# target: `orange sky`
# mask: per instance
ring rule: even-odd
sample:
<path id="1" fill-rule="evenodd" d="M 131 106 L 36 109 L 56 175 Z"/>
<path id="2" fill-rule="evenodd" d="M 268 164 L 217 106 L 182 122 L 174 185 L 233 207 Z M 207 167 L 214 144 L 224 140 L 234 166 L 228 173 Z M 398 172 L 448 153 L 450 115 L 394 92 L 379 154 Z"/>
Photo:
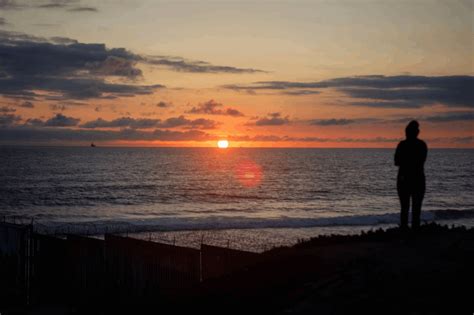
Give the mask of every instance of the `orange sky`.
<path id="1" fill-rule="evenodd" d="M 453 1 L 448 4 L 429 0 L 414 3 L 386 1 L 375 2 L 357 1 L 270 2 L 222 3 L 201 2 L 129 1 L 122 2 L 64 1 L 54 7 L 46 0 L 35 6 L 19 0 L 0 5 L 0 85 L 0 144 L 19 144 L 83 145 L 93 142 L 102 145 L 151 146 L 216 146 L 217 139 L 229 139 L 232 147 L 394 147 L 404 136 L 404 127 L 412 119 L 419 119 L 421 126 L 421 137 L 432 147 L 474 147 L 474 120 L 472 16 L 473 8 L 471 1 Z"/>

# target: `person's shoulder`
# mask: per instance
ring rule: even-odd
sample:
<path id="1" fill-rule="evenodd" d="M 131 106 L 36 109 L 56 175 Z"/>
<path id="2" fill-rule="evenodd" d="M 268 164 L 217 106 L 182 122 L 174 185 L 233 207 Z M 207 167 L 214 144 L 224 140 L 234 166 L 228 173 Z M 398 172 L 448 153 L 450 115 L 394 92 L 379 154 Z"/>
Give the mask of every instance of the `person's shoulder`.
<path id="1" fill-rule="evenodd" d="M 426 142 L 420 139 L 417 139 L 420 146 L 424 146 L 422 147 L 427 148 L 427 146 Z"/>
<path id="2" fill-rule="evenodd" d="M 402 140 L 398 143 L 397 147 L 401 147 L 405 145 L 406 144 L 406 140 Z"/>

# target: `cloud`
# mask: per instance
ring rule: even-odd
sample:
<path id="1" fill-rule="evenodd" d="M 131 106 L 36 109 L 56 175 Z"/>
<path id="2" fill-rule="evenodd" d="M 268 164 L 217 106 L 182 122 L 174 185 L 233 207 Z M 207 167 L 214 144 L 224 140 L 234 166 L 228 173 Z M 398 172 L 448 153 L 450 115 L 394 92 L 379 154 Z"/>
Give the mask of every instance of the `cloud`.
<path id="1" fill-rule="evenodd" d="M 347 105 L 367 107 L 384 108 L 400 108 L 404 109 L 417 108 L 421 108 L 425 106 L 429 105 L 429 103 L 417 101 L 397 100 L 393 101 L 367 101 L 363 102 L 357 101 L 350 101 Z"/>
<path id="2" fill-rule="evenodd" d="M 108 56 L 102 61 L 98 61 L 86 62 L 85 66 L 91 74 L 106 76 L 114 76 L 130 78 L 134 78 L 138 77 L 142 75 L 142 71 L 136 67 L 137 61 L 124 58 L 111 55 L 113 56 Z"/>
<path id="3" fill-rule="evenodd" d="M 318 119 L 311 121 L 311 125 L 327 126 L 340 125 L 346 125 L 355 123 L 356 121 L 352 119 Z"/>
<path id="4" fill-rule="evenodd" d="M 0 107 L 0 113 L 11 113 L 16 111 L 16 109 L 14 108 L 9 107 L 5 106 L 1 106 L 3 107 Z"/>
<path id="5" fill-rule="evenodd" d="M 80 119 L 71 117 L 65 116 L 59 113 L 53 117 L 44 122 L 44 126 L 51 127 L 68 127 L 75 126 L 79 123 Z"/>
<path id="6" fill-rule="evenodd" d="M 355 119 L 337 118 L 333 118 L 329 119 L 314 119 L 309 121 L 310 125 L 327 126 L 340 126 L 354 124 L 372 123 L 381 121 L 381 119 L 373 118 L 359 118 Z"/>
<path id="7" fill-rule="evenodd" d="M 77 126 L 80 120 L 80 119 L 72 117 L 69 117 L 59 113 L 49 119 L 45 121 L 36 118 L 28 119 L 26 121 L 25 126 L 48 127 L 72 127 Z"/>
<path id="8" fill-rule="evenodd" d="M 13 114 L 0 114 L 0 126 L 7 126 L 15 124 L 21 121 L 21 117 Z M 0 132 L 1 134 L 1 129 Z"/>
<path id="9" fill-rule="evenodd" d="M 73 12 L 98 12 L 98 9 L 94 7 L 76 7 L 68 10 L 68 11 Z"/>
<path id="10" fill-rule="evenodd" d="M 292 90 L 288 91 L 284 91 L 280 93 L 282 94 L 295 96 L 306 95 L 311 95 L 320 94 L 321 92 L 313 90 Z"/>
<path id="11" fill-rule="evenodd" d="M 288 116 L 283 117 L 282 118 L 281 113 L 277 112 L 273 113 L 269 113 L 266 117 L 262 118 L 258 118 L 255 122 L 256 123 L 251 123 L 251 125 L 260 126 L 275 126 L 286 125 L 290 123 Z"/>
<path id="12" fill-rule="evenodd" d="M 417 76 L 409 75 L 395 76 L 370 75 L 366 76 L 344 77 L 312 82 L 268 81 L 255 82 L 249 85 L 224 85 L 223 88 L 235 90 L 276 90 L 286 94 L 297 93 L 303 89 L 318 92 L 324 89 L 332 88 L 354 99 L 346 104 L 357 106 L 392 108 L 415 108 L 440 104 L 452 107 L 474 107 L 474 76 Z"/>
<path id="13" fill-rule="evenodd" d="M 57 128 L 46 126 L 42 120 L 36 119 L 30 119 L 27 124 L 23 125 L 16 124 L 22 117 L 11 115 L 0 115 L 0 143 L 23 143 L 62 142 L 83 141 L 87 142 L 94 141 L 216 141 L 219 137 L 207 133 L 203 131 L 191 129 L 191 130 L 178 131 L 163 129 L 157 129 L 150 131 L 144 131 L 136 129 L 126 128 L 115 130 L 78 129 L 64 128 Z M 369 138 L 335 137 L 337 138 L 319 137 L 315 136 L 311 137 L 298 137 L 271 135 L 230 135 L 227 137 L 230 141 L 259 142 L 278 142 L 282 143 L 289 142 L 326 143 L 393 143 L 394 145 L 402 139 L 400 138 L 375 137 Z M 470 136 L 452 137 L 425 139 L 428 143 L 457 143 L 465 145 L 474 143 L 474 137 Z"/>
<path id="14" fill-rule="evenodd" d="M 51 42 L 56 43 L 54 44 L 68 45 L 72 44 L 76 44 L 80 43 L 76 40 L 66 37 L 55 36 L 49 38 Z"/>
<path id="15" fill-rule="evenodd" d="M 245 116 L 244 114 L 236 109 L 232 108 L 222 108 L 223 104 L 217 102 L 211 99 L 212 100 L 206 101 L 208 102 L 201 103 L 197 106 L 192 108 L 191 110 L 187 111 L 187 113 L 196 114 L 220 115 L 223 115 L 237 117 Z"/>
<path id="16" fill-rule="evenodd" d="M 111 73 L 118 76 L 130 77 L 134 78 L 137 74 L 132 71 L 132 75 L 122 70 L 125 66 L 133 67 L 132 61 L 137 61 L 137 56 L 130 52 L 122 48 L 115 48 L 109 49 L 103 44 L 88 44 L 80 43 L 72 39 L 61 37 L 54 37 L 49 39 L 31 36 L 20 33 L 1 31 L 0 36 L 1 43 L 0 48 L 2 55 L 2 68 L 11 76 L 42 76 L 83 77 L 96 71 L 100 72 L 105 71 L 107 76 Z M 99 70 L 95 69 L 99 66 Z M 123 71 L 116 71 L 118 69 Z"/>
<path id="17" fill-rule="evenodd" d="M 143 85 L 111 83 L 104 79 L 110 76 L 116 76 L 128 79 L 132 79 L 140 75 L 141 71 L 135 67 L 135 55 L 121 48 L 109 49 L 103 44 L 85 44 L 66 38 L 60 38 L 56 37 L 50 40 L 20 33 L 0 31 L 0 67 L 5 74 L 0 80 L 0 94 L 9 97 L 40 98 L 36 91 L 43 91 L 51 93 L 60 98 L 69 99 L 112 98 L 151 94 L 155 90 L 164 87 L 160 85 Z"/>
<path id="18" fill-rule="evenodd" d="M 220 124 L 217 122 L 212 120 L 201 118 L 192 120 L 188 119 L 181 115 L 182 116 L 169 118 L 162 122 L 158 127 L 165 128 L 184 127 L 188 129 L 214 129 Z"/>
<path id="19" fill-rule="evenodd" d="M 215 66 L 205 62 L 189 62 L 185 60 L 166 62 L 165 57 L 152 57 L 139 55 L 122 48 L 109 48 L 100 43 L 81 43 L 74 39 L 63 37 L 44 38 L 16 32 L 0 31 L 0 90 L 0 95 L 10 97 L 34 99 L 46 97 L 36 91 L 43 91 L 67 99 L 113 98 L 149 94 L 164 86 L 159 84 L 149 85 L 141 85 L 135 84 L 137 79 L 141 78 L 143 74 L 138 64 L 146 64 L 154 66 L 165 66 L 175 71 L 198 72 L 230 72 L 237 73 L 250 72 L 250 70 L 224 66 Z M 119 78 L 128 83 L 111 83 L 118 81 L 109 79 Z M 59 5 L 66 5 L 62 2 L 52 4 Z"/>
<path id="20" fill-rule="evenodd" d="M 68 108 L 63 104 L 53 104 L 49 106 L 51 110 L 56 111 L 64 111 Z"/>
<path id="21" fill-rule="evenodd" d="M 470 121 L 474 120 L 474 111 L 452 111 L 450 112 L 440 113 L 433 115 L 414 117 L 407 117 L 399 118 L 391 120 L 387 120 L 388 122 L 397 123 L 407 123 L 412 120 L 426 121 L 427 122 L 438 123 L 455 122 Z"/>
<path id="22" fill-rule="evenodd" d="M 105 120 L 101 118 L 91 121 L 85 123 L 80 126 L 82 128 L 94 129 L 97 128 L 123 128 L 127 127 L 135 129 L 144 129 L 156 127 L 156 125 L 160 123 L 161 119 L 137 119 L 129 117 L 122 117 L 109 121 Z"/>
<path id="23" fill-rule="evenodd" d="M 470 121 L 474 120 L 474 112 L 456 112 L 452 113 L 449 113 L 430 116 L 421 119 L 423 120 L 431 122 L 445 122 L 466 121 Z"/>
<path id="24" fill-rule="evenodd" d="M 383 137 L 367 138 L 361 138 L 339 137 L 335 138 L 317 137 L 293 137 L 287 136 L 265 135 L 248 136 L 230 136 L 227 138 L 231 141 L 251 141 L 274 142 L 305 142 L 326 143 L 328 142 L 345 143 L 395 143 L 401 140 L 400 138 L 387 138 Z"/>
<path id="25" fill-rule="evenodd" d="M 88 142 L 93 141 L 151 141 L 202 141 L 217 140 L 217 137 L 202 131 L 196 130 L 176 131 L 157 129 L 150 131 L 142 131 L 134 129 L 122 129 L 117 131 L 111 130 L 98 130 L 58 128 L 38 127 L 31 125 L 19 126 L 7 127 L 0 129 L 0 142 L 13 143 L 25 142 L 29 143 L 33 142 L 37 143 L 42 142 L 61 142 L 84 141 Z M 0 115 L 0 123 L 2 121 Z"/>
<path id="26" fill-rule="evenodd" d="M 211 120 L 201 118 L 192 120 L 188 119 L 181 115 L 178 117 L 172 117 L 165 120 L 157 119 L 123 117 L 108 121 L 101 118 L 84 123 L 79 127 L 89 129 L 106 128 L 125 128 L 138 129 L 161 128 L 173 128 L 182 127 L 186 129 L 215 129 L 219 124 L 218 122 Z"/>
<path id="27" fill-rule="evenodd" d="M 163 101 L 161 101 L 155 105 L 158 107 L 163 108 L 167 108 L 172 107 L 172 103 Z"/>
<path id="28" fill-rule="evenodd" d="M 17 9 L 21 8 L 21 6 L 17 4 L 18 3 L 14 0 L 0 0 L 0 10 L 6 10 Z"/>
<path id="29" fill-rule="evenodd" d="M 26 101 L 22 102 L 19 106 L 23 108 L 33 108 L 35 107 L 33 103 L 29 101 Z"/>
<path id="30" fill-rule="evenodd" d="M 24 1 L 8 0 L 0 0 L 0 10 L 9 10 L 16 9 L 14 10 L 36 9 L 63 9 L 72 12 L 98 12 L 97 8 L 93 7 L 77 6 L 82 1 L 78 0 L 54 0 L 48 1 L 40 0 L 32 1 L 22 0 Z"/>
<path id="31" fill-rule="evenodd" d="M 143 58 L 144 61 L 149 64 L 164 67 L 178 72 L 201 73 L 230 73 L 234 74 L 251 73 L 265 73 L 266 71 L 250 68 L 240 68 L 229 66 L 225 66 L 213 65 L 207 62 L 201 61 L 195 61 L 187 60 L 183 58 L 179 57 L 161 56 L 148 56 Z"/>

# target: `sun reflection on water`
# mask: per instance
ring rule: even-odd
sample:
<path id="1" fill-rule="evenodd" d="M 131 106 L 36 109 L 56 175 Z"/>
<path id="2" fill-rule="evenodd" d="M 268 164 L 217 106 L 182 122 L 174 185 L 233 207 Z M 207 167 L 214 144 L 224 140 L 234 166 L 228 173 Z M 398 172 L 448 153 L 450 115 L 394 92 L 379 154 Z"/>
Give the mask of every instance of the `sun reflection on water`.
<path id="1" fill-rule="evenodd" d="M 262 179 L 263 175 L 261 167 L 257 164 L 250 160 L 249 160 L 238 163 L 235 170 L 235 177 L 239 182 L 242 186 L 250 188 L 255 187 L 259 185 Z"/>

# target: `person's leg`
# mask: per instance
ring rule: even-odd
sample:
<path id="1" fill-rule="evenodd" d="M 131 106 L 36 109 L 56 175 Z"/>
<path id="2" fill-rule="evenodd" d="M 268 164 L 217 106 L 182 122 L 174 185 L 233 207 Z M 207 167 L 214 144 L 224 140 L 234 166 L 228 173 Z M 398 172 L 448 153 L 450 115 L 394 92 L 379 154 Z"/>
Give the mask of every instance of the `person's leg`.
<path id="1" fill-rule="evenodd" d="M 408 216 L 410 201 L 410 195 L 405 186 L 400 183 L 397 184 L 397 189 L 400 202 L 401 209 L 400 218 L 400 228 L 403 229 L 407 229 L 408 227 Z"/>
<path id="2" fill-rule="evenodd" d="M 414 229 L 418 229 L 420 225 L 421 209 L 424 196 L 424 190 L 422 191 L 418 191 L 413 194 L 412 199 L 412 228 Z"/>
<path id="3" fill-rule="evenodd" d="M 424 177 L 420 178 L 415 187 L 412 198 L 412 228 L 414 229 L 418 229 L 420 225 L 420 220 L 422 204 L 424 196 L 425 190 L 425 181 Z"/>

